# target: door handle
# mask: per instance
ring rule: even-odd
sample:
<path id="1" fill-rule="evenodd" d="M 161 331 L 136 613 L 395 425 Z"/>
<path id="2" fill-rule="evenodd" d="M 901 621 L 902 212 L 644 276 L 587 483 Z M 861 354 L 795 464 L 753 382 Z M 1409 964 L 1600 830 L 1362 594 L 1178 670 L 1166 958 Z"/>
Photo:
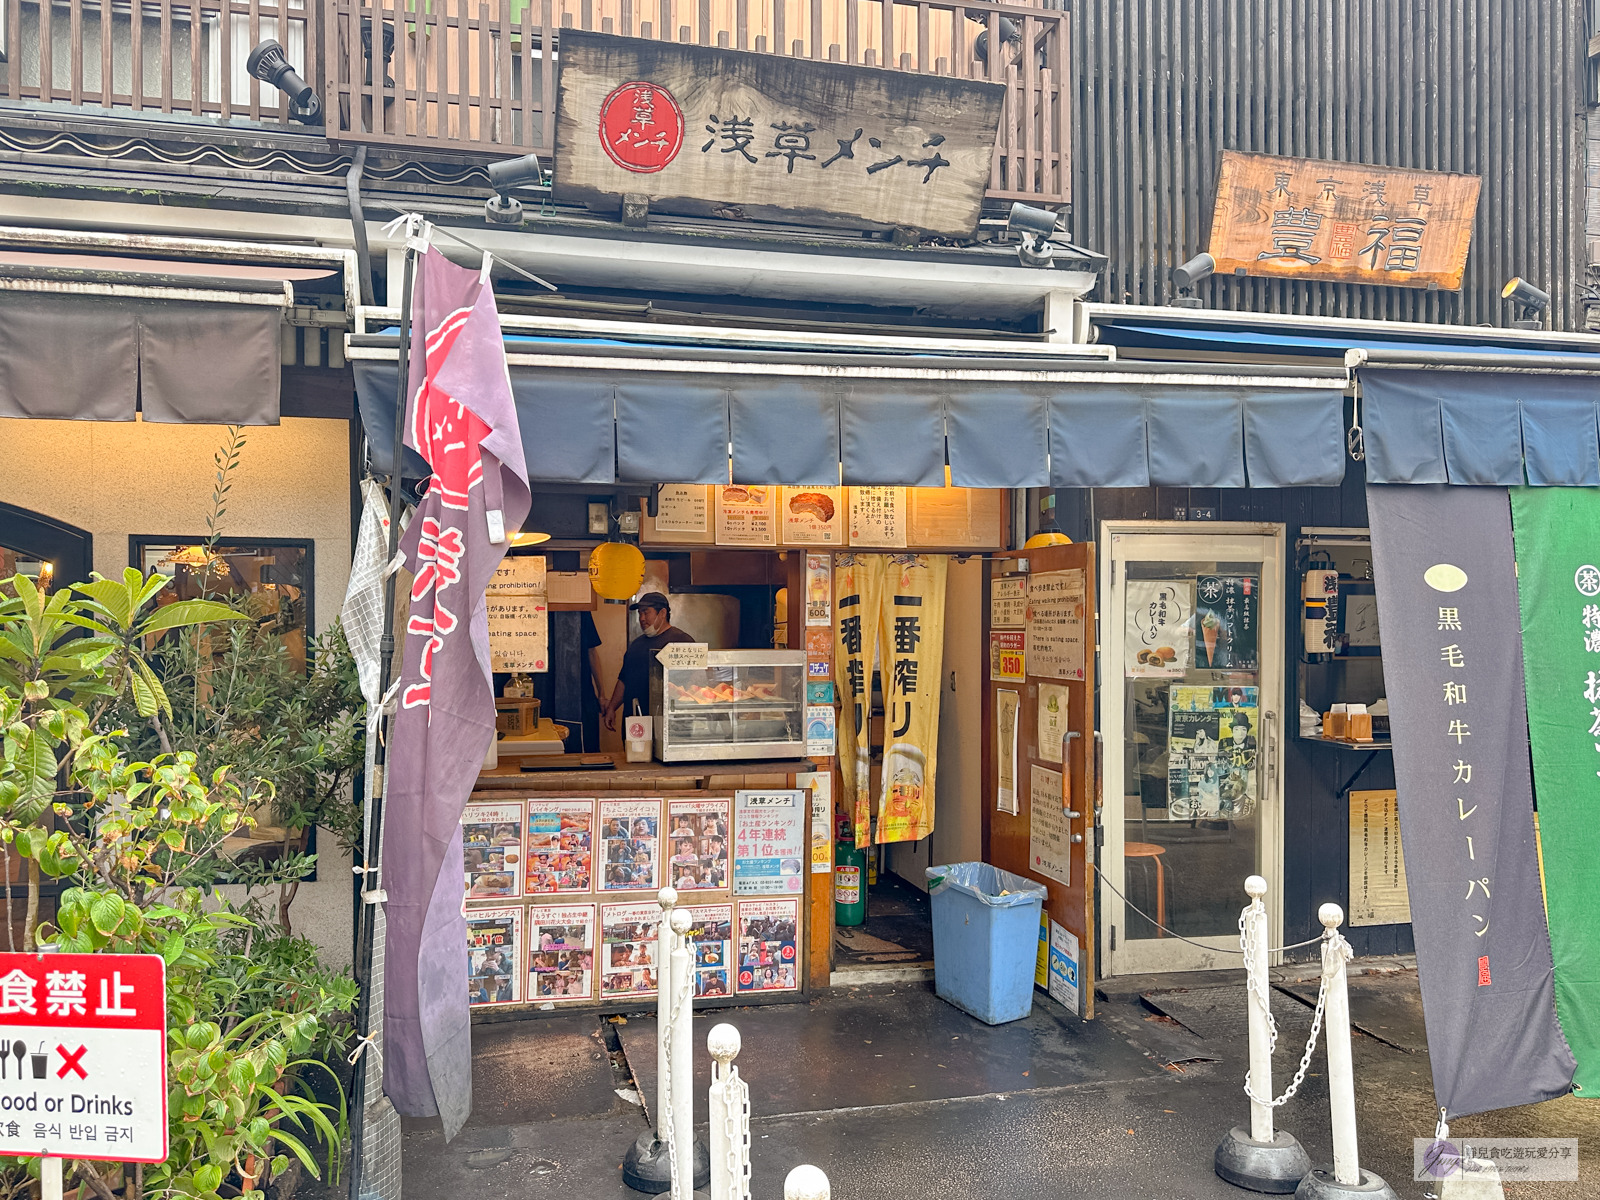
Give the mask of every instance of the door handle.
<path id="1" fill-rule="evenodd" d="M 1267 778 L 1269 786 L 1275 789 L 1278 781 L 1279 761 L 1279 743 L 1277 723 L 1277 715 L 1274 711 L 1268 710 L 1262 713 L 1263 730 L 1267 753 Z"/>

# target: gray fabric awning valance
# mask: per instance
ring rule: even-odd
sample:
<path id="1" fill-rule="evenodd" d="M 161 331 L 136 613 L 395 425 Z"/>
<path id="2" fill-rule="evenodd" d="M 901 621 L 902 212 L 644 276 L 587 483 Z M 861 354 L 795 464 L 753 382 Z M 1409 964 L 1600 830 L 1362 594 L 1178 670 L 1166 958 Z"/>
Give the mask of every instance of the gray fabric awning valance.
<path id="1" fill-rule="evenodd" d="M 271 304 L 236 304 L 94 297 L 52 293 L 0 291 L 0 416 L 72 420 L 133 421 L 137 411 L 149 422 L 261 425 L 279 423 L 281 298 Z"/>
<path id="2" fill-rule="evenodd" d="M 1367 479 L 1373 483 L 1451 484 L 1497 486 L 1600 486 L 1600 419 L 1597 415 L 1600 381 L 1595 376 L 1506 372 L 1435 371 L 1410 369 L 1364 369 L 1359 372 L 1362 396 L 1360 414 L 1366 449 Z"/>
<path id="3" fill-rule="evenodd" d="M 735 483 L 941 486 L 947 464 L 954 486 L 984 488 L 1043 486 L 1142 486 L 1247 487 L 1338 486 L 1345 463 L 1342 377 L 1302 380 L 1300 386 L 1273 386 L 1273 380 L 1151 372 L 1025 371 L 1000 362 L 990 370 L 936 370 L 937 360 L 916 359 L 895 369 L 779 373 L 722 364 L 718 371 L 618 360 L 601 368 L 514 364 L 510 370 L 531 481 L 558 483 Z M 396 375 L 393 361 L 355 361 L 358 398 L 376 472 L 387 473 L 392 450 Z M 419 459 L 407 464 L 406 474 L 425 472 Z"/>

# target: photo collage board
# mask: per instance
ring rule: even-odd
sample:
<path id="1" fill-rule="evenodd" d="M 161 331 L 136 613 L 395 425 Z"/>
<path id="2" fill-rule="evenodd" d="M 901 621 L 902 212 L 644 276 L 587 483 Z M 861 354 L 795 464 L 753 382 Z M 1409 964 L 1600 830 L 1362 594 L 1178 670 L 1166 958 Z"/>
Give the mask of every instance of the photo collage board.
<path id="1" fill-rule="evenodd" d="M 666 797 L 582 797 L 558 795 L 469 804 L 462 818 L 464 857 L 463 907 L 468 931 L 470 1005 L 474 1008 L 510 1005 L 610 1004 L 657 997 L 662 964 L 657 963 L 658 889 L 671 885 L 689 916 L 695 999 L 712 1003 L 801 990 L 802 918 L 807 880 L 798 868 L 785 896 L 746 897 L 735 886 L 735 798 L 698 792 Z"/>

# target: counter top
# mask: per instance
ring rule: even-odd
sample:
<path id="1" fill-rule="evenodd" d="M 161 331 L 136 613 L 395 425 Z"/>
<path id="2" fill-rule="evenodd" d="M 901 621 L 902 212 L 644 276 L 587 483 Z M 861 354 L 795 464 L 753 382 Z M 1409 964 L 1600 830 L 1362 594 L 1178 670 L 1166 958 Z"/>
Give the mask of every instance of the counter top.
<path id="1" fill-rule="evenodd" d="M 610 791 L 653 792 L 707 790 L 735 790 L 743 788 L 787 787 L 790 775 L 817 769 L 810 759 L 738 761 L 694 763 L 628 762 L 623 754 L 590 753 L 540 756 L 537 760 L 522 760 L 530 769 L 508 764 L 480 773 L 472 797 L 490 801 L 517 792 L 579 791 Z"/>

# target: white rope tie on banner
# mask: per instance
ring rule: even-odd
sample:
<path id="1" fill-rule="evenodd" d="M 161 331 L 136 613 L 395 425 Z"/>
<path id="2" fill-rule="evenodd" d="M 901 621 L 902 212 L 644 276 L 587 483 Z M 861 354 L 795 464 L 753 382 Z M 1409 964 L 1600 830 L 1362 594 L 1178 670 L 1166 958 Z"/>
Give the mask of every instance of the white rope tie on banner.
<path id="1" fill-rule="evenodd" d="M 1251 915 L 1264 913 L 1262 902 L 1257 897 L 1241 913 L 1239 922 L 1241 947 L 1245 962 L 1247 994 L 1251 1001 L 1259 1004 L 1265 1016 L 1268 1033 L 1269 1054 L 1275 1052 L 1279 1031 L 1271 1012 L 1269 981 L 1253 969 L 1255 947 L 1250 931 L 1253 925 L 1249 919 Z M 1251 1088 L 1250 1073 L 1246 1072 L 1244 1090 L 1250 1101 L 1272 1108 L 1280 1107 L 1296 1094 L 1309 1068 L 1322 1027 L 1330 979 L 1333 973 L 1330 956 L 1325 953 L 1310 1035 L 1297 1070 L 1283 1094 L 1275 1099 L 1257 1096 Z M 1353 958 L 1353 949 L 1336 931 L 1327 931 L 1323 937 L 1313 941 L 1328 941 L 1345 962 Z"/>
<path id="2" fill-rule="evenodd" d="M 357 1038 L 357 1044 L 347 1057 L 347 1061 L 352 1067 L 369 1047 L 381 1063 L 382 1057 L 382 1051 L 373 1033 L 369 1032 Z"/>

